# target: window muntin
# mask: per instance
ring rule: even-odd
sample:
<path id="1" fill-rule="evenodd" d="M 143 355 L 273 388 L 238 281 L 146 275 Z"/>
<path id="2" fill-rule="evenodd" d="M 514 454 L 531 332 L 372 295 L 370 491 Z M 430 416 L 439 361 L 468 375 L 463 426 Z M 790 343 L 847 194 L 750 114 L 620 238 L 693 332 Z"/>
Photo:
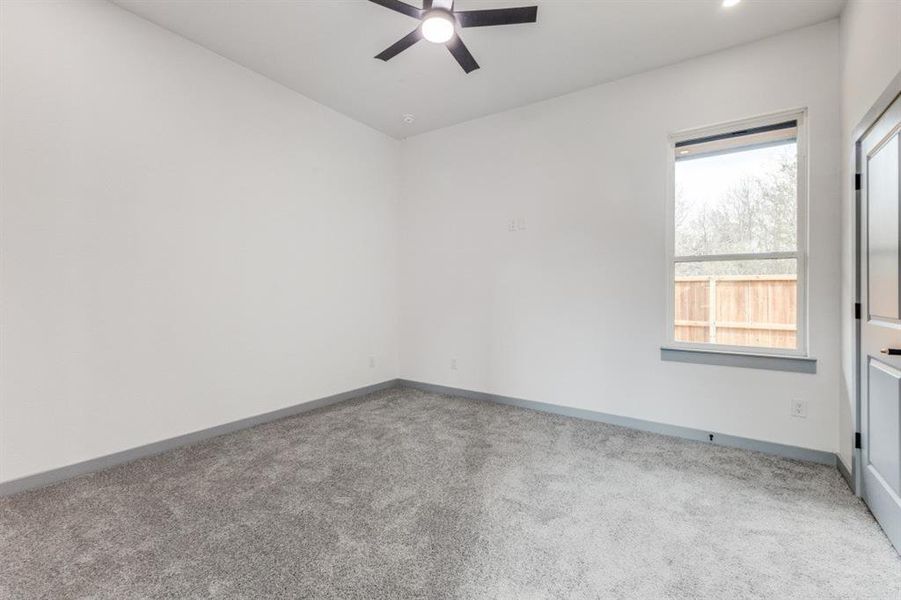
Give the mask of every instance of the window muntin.
<path id="1" fill-rule="evenodd" d="M 670 343 L 679 346 L 803 354 L 805 347 L 804 317 L 803 190 L 803 113 L 788 119 L 762 121 L 680 136 L 672 141 L 672 186 L 670 214 L 671 238 L 669 280 L 670 297 L 668 321 Z"/>

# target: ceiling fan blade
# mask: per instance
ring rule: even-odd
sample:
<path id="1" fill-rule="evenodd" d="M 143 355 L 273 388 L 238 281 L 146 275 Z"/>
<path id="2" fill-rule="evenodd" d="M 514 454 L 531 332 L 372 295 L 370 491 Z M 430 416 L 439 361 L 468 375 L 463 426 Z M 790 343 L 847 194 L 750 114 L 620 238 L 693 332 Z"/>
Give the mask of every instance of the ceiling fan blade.
<path id="1" fill-rule="evenodd" d="M 387 61 L 406 49 L 418 42 L 422 37 L 419 26 L 416 29 L 393 44 L 379 54 L 374 57 L 384 61 Z"/>
<path id="2" fill-rule="evenodd" d="M 450 52 L 467 74 L 479 68 L 478 64 L 459 36 L 455 35 L 446 45 Z"/>
<path id="3" fill-rule="evenodd" d="M 422 18 L 423 10 L 399 0 L 371 0 L 369 1 L 389 9 L 406 15 L 418 19 Z"/>
<path id="4" fill-rule="evenodd" d="M 498 9 L 491 9 L 467 11 L 455 11 L 454 15 L 462 28 L 504 25 L 536 22 L 538 6 L 521 7 Z"/>

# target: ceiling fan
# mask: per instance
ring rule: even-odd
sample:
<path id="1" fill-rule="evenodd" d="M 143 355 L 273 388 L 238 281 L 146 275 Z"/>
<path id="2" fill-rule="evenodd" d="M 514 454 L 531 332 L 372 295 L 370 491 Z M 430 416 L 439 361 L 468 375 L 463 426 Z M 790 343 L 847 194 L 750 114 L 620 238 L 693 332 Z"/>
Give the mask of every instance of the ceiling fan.
<path id="1" fill-rule="evenodd" d="M 436 43 L 444 43 L 465 72 L 470 73 L 480 67 L 457 33 L 457 28 L 464 28 L 503 25 L 537 22 L 537 6 L 461 11 L 453 11 L 454 0 L 423 0 L 422 10 L 399 0 L 369 0 L 374 3 L 421 21 L 417 28 L 374 57 L 386 62 L 421 39 Z"/>

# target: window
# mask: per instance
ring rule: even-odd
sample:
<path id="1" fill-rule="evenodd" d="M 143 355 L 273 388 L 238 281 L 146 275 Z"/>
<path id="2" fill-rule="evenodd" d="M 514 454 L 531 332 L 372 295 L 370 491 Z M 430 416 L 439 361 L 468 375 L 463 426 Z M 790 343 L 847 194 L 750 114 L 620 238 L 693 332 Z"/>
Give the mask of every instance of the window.
<path id="1" fill-rule="evenodd" d="M 803 355 L 806 351 L 806 160 L 803 111 L 681 134 L 671 138 L 671 175 L 668 214 L 668 337 L 670 346 L 697 349 Z"/>

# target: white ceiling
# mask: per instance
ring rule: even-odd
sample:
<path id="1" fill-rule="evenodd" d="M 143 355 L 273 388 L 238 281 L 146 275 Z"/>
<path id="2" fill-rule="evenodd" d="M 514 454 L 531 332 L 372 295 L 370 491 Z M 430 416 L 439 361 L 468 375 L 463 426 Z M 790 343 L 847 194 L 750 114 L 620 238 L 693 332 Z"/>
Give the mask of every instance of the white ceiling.
<path id="1" fill-rule="evenodd" d="M 113 0 L 116 4 L 393 137 L 402 138 L 554 96 L 836 17 L 844 0 L 746 0 L 727 10 L 714 0 L 456 0 L 456 9 L 496 8 L 538 3 L 538 24 L 465 29 L 461 36 L 482 68 L 466 76 L 444 47 L 422 41 L 386 63 L 372 57 L 416 27 L 418 21 L 363 0 Z M 416 116 L 414 124 L 405 124 L 401 117 L 407 112 Z"/>

